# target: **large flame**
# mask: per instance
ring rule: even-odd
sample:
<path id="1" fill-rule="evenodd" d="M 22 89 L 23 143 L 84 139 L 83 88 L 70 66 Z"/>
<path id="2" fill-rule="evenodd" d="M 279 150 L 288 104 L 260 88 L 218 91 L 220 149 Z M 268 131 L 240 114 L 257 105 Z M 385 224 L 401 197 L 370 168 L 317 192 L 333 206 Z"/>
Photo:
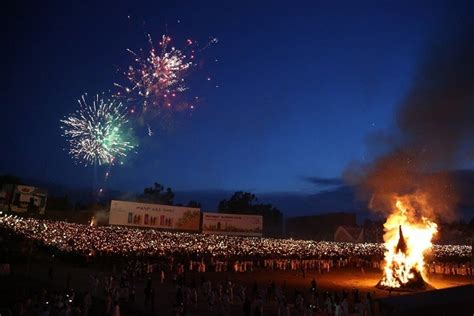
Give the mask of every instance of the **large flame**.
<path id="1" fill-rule="evenodd" d="M 425 271 L 424 258 L 425 253 L 431 248 L 432 244 L 431 240 L 437 232 L 437 224 L 424 217 L 417 217 L 414 205 L 419 205 L 419 197 L 405 196 L 396 198 L 394 210 L 389 216 L 384 226 L 385 230 L 384 239 L 386 248 L 384 274 L 380 284 L 387 287 L 394 288 L 398 288 L 408 284 L 411 281 L 420 276 L 424 278 L 426 277 Z"/>

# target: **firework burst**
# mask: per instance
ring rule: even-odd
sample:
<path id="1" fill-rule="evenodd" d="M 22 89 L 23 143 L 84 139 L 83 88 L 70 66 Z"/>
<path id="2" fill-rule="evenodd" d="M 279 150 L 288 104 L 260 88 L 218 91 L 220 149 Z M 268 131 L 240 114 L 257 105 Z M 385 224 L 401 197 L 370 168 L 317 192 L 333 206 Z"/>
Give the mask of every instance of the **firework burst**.
<path id="1" fill-rule="evenodd" d="M 125 127 L 128 121 L 126 117 L 126 109 L 121 102 L 113 99 L 107 100 L 97 94 L 93 99 L 91 105 L 87 101 L 87 93 L 77 100 L 81 108 L 61 121 L 61 127 L 69 145 L 69 152 L 75 161 L 84 164 L 85 166 L 95 164 L 114 164 L 117 159 L 124 158 L 135 147 L 132 143 Z"/>
<path id="2" fill-rule="evenodd" d="M 171 37 L 164 35 L 162 36 L 157 49 L 155 49 L 151 36 L 148 34 L 148 40 L 150 45 L 150 49 L 147 57 L 143 57 L 129 49 L 127 51 L 131 53 L 134 57 L 135 64 L 129 66 L 125 74 L 128 82 L 127 85 L 114 84 L 122 90 L 116 96 L 125 96 L 132 100 L 140 99 L 143 106 L 143 111 L 147 110 L 148 106 L 153 106 L 169 108 L 172 106 L 172 99 L 188 89 L 184 79 L 192 66 L 193 68 L 194 50 L 188 55 L 171 45 Z M 188 45 L 193 45 L 192 41 L 188 40 Z"/>

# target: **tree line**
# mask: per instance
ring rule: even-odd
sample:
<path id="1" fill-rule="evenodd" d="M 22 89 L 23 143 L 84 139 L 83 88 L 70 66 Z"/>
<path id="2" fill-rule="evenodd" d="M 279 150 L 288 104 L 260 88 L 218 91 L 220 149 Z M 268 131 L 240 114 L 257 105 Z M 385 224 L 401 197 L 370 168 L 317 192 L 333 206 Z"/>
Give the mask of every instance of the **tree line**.
<path id="1" fill-rule="evenodd" d="M 221 213 L 240 214 L 253 215 L 261 215 L 263 218 L 263 234 L 266 236 L 281 236 L 283 225 L 283 215 L 281 211 L 271 204 L 259 203 L 256 195 L 249 192 L 237 191 L 228 199 L 221 200 L 218 205 L 218 212 Z M 143 194 L 137 199 L 141 202 L 147 202 L 168 205 L 183 206 L 180 204 L 174 204 L 174 199 L 175 195 L 170 187 L 166 188 L 162 185 L 155 182 L 153 186 L 145 188 Z M 201 203 L 191 200 L 185 206 L 192 207 L 201 208 Z"/>
<path id="2" fill-rule="evenodd" d="M 218 204 L 217 212 L 222 213 L 257 215 L 263 216 L 263 233 L 267 236 L 280 236 L 283 224 L 283 214 L 279 209 L 271 204 L 259 203 L 258 199 L 255 194 L 249 192 L 237 191 L 230 198 L 221 200 Z M 91 195 L 88 202 L 72 201 L 68 195 L 60 195 L 48 194 L 47 200 L 46 211 L 77 211 L 81 210 L 94 211 L 107 209 L 109 201 L 98 198 L 97 196 Z M 136 195 L 136 201 L 144 203 L 153 203 L 167 205 L 201 208 L 201 203 L 195 200 L 191 200 L 184 204 L 175 203 L 175 194 L 171 188 L 156 182 L 152 185 L 144 188 L 143 193 Z M 0 188 L 5 184 L 11 184 L 15 185 L 22 184 L 28 185 L 19 178 L 11 175 L 0 175 Z"/>

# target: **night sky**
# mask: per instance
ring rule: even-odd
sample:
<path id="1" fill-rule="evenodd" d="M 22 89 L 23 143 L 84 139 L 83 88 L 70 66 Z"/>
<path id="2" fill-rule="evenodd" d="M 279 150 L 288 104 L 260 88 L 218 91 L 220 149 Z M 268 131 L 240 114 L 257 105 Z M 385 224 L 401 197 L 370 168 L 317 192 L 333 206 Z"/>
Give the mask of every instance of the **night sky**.
<path id="1" fill-rule="evenodd" d="M 157 38 L 164 33 L 170 34 L 177 46 L 188 38 L 203 42 L 215 36 L 220 42 L 202 53 L 202 65 L 192 76 L 188 97 L 199 96 L 201 100 L 193 112 L 177 114 L 150 137 L 140 131 L 138 153 L 130 155 L 125 165 L 112 168 L 110 178 L 105 186 L 110 189 L 137 191 L 156 181 L 178 190 L 249 190 L 255 192 L 310 192 L 315 190 L 313 179 L 337 179 L 352 160 L 371 160 L 366 144 L 367 136 L 378 130 L 390 130 L 394 123 L 394 112 L 410 86 L 416 65 L 427 52 L 428 45 L 442 32 L 447 32 L 458 16 L 465 15 L 465 7 L 436 1 L 372 1 L 366 3 L 358 1 L 259 2 L 151 1 L 147 4 L 136 1 L 98 1 L 46 2 L 32 4 L 22 3 L 3 13 L 8 35 L 3 42 L 4 75 L 0 141 L 0 173 L 11 173 L 24 178 L 82 188 L 95 188 L 101 185 L 104 168 L 76 166 L 65 150 L 67 146 L 59 127 L 59 120 L 75 110 L 81 94 L 108 91 L 121 76 L 117 69 L 127 67 L 131 59 L 125 49 L 147 47 L 146 32 Z"/>

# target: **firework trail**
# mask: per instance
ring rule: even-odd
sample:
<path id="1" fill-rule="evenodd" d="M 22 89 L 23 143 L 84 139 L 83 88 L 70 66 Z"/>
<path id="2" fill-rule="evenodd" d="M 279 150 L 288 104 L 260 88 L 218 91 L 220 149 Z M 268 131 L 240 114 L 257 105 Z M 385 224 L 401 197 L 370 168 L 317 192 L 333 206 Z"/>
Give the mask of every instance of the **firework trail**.
<path id="1" fill-rule="evenodd" d="M 126 157 L 129 152 L 135 148 L 134 144 L 130 140 L 128 132 L 125 128 L 128 121 L 126 117 L 126 109 L 121 102 L 113 99 L 107 100 L 97 94 L 92 100 L 92 104 L 87 103 L 87 93 L 78 100 L 80 109 L 64 119 L 60 120 L 63 131 L 63 136 L 67 139 L 70 154 L 76 162 L 84 164 L 85 166 L 96 164 L 100 165 L 104 164 L 113 165 L 117 159 Z"/>

